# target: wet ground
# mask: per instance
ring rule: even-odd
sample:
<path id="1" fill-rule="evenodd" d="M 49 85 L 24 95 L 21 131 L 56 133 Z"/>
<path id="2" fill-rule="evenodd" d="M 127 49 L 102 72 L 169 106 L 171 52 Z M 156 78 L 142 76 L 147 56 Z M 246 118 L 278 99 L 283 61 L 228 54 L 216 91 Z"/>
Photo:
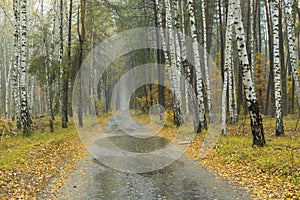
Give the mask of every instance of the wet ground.
<path id="1" fill-rule="evenodd" d="M 54 196 L 58 199 L 78 199 L 83 200 L 100 199 L 109 200 L 113 199 L 122 200 L 150 200 L 169 199 L 171 200 L 182 199 L 250 199 L 249 193 L 241 189 L 237 186 L 209 171 L 196 162 L 191 160 L 184 155 L 168 166 L 151 172 L 143 173 L 138 173 L 122 172 L 106 166 L 101 162 L 94 158 L 90 156 L 78 162 L 76 170 L 69 175 L 66 182 Z M 162 138 L 157 137 L 143 138 L 138 138 L 131 136 L 119 134 L 110 138 L 112 143 L 127 151 L 138 153 L 142 153 L 154 151 L 169 142 Z M 106 125 L 106 129 L 111 131 L 122 132 L 115 123 L 113 119 Z M 129 126 L 133 129 L 137 128 L 133 126 Z M 48 199 L 44 195 L 43 199 Z M 97 144 L 97 139 L 94 143 Z"/>

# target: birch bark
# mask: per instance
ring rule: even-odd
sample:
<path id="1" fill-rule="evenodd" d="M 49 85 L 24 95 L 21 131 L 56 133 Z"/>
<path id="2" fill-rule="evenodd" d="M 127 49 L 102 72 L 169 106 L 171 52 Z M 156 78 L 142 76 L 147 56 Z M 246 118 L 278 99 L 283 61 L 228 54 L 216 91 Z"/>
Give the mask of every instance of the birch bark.
<path id="1" fill-rule="evenodd" d="M 26 0 L 22 0 L 21 3 L 21 26 L 20 43 L 21 47 L 20 66 L 20 95 L 21 119 L 23 131 L 23 135 L 27 136 L 28 135 L 30 134 L 29 125 L 30 127 L 30 121 L 28 109 L 27 94 L 27 87 L 26 89 L 27 83 L 26 84 L 27 78 L 27 61 L 28 63 L 27 56 L 27 15 L 26 10 L 27 4 Z"/>
<path id="2" fill-rule="evenodd" d="M 226 31 L 225 36 L 226 34 L 225 40 L 226 38 L 225 54 L 224 73 L 224 78 L 222 96 L 222 135 L 226 135 L 226 115 L 227 101 L 226 103 L 227 98 L 228 80 L 228 74 L 231 63 L 232 55 L 232 35 L 233 15 L 232 2 L 229 2 L 228 9 L 227 24 Z"/>
<path id="3" fill-rule="evenodd" d="M 277 0 L 273 0 L 272 3 L 272 8 L 273 6 L 272 13 L 273 27 L 274 57 L 274 75 L 275 95 L 275 101 L 276 121 L 276 136 L 280 136 L 284 135 L 283 117 L 282 110 L 282 104 L 281 77 L 281 69 L 280 58 L 279 37 L 279 1 Z"/>
<path id="4" fill-rule="evenodd" d="M 188 0 L 188 6 L 189 16 L 190 26 L 192 37 L 193 43 L 192 45 L 195 62 L 196 80 L 196 88 L 197 98 L 199 118 L 197 123 L 196 132 L 201 132 L 202 130 L 207 128 L 207 125 L 205 113 L 204 97 L 203 86 L 203 82 L 201 68 L 199 50 L 199 45 L 197 35 L 196 24 L 194 12 L 194 5 L 193 0 Z"/>
<path id="5" fill-rule="evenodd" d="M 253 138 L 253 145 L 264 146 L 266 142 L 265 142 L 263 126 L 262 119 L 258 103 L 255 92 L 254 83 L 252 79 L 251 69 L 248 58 L 247 53 L 245 42 L 245 34 L 242 19 L 240 4 L 240 0 L 228 0 L 233 4 L 234 18 L 235 29 L 238 48 L 239 56 L 241 63 L 242 72 L 244 88 L 247 104 L 250 114 L 251 126 Z"/>
<path id="6" fill-rule="evenodd" d="M 296 92 L 297 97 L 298 101 L 298 107 L 300 110 L 300 89 L 298 72 L 297 65 L 298 67 L 297 60 L 297 53 L 295 33 L 295 29 L 294 14 L 292 1 L 288 0 L 285 0 L 285 12 L 286 22 L 286 26 L 288 37 L 288 49 L 290 60 L 291 65 L 292 69 L 292 73 L 294 81 Z"/>

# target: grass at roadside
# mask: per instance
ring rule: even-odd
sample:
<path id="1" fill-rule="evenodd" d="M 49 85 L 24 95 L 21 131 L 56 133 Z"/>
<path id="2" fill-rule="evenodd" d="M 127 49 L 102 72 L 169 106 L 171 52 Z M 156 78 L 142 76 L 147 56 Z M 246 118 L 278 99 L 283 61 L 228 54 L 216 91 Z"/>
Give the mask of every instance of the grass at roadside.
<path id="1" fill-rule="evenodd" d="M 297 120 L 297 116 L 287 116 L 285 119 L 285 136 L 278 138 L 274 136 L 275 130 L 275 119 L 264 117 L 264 126 L 267 143 L 265 147 L 261 148 L 256 147 L 252 147 L 252 137 L 249 124 L 249 119 L 240 122 L 236 125 L 228 125 L 227 136 L 219 138 L 218 143 L 209 155 L 204 159 L 198 161 L 213 171 L 217 172 L 222 176 L 239 183 L 243 185 L 252 192 L 253 197 L 265 199 L 300 199 L 300 128 L 294 130 Z M 194 160 L 198 160 L 199 151 L 203 140 L 206 134 L 197 134 L 190 147 L 187 149 L 186 154 Z M 148 123 L 151 121 L 149 116 L 144 114 L 135 113 L 134 119 L 141 123 Z M 176 128 L 168 123 L 166 127 Z"/>
<path id="2" fill-rule="evenodd" d="M 50 187 L 57 188 L 64 182 L 64 178 L 67 174 L 67 172 L 74 169 L 74 162 L 86 155 L 86 152 L 84 146 L 81 142 L 72 118 L 69 119 L 68 129 L 62 129 L 60 125 L 60 119 L 58 116 L 54 123 L 55 129 L 54 133 L 50 133 L 48 128 L 44 129 L 48 122 L 47 119 L 36 119 L 35 124 L 42 124 L 40 129 L 35 131 L 30 137 L 26 137 L 18 136 L 6 138 L 0 141 L 0 199 L 35 199 L 40 192 L 47 186 L 51 179 L 54 184 Z M 109 115 L 101 115 L 98 120 L 103 122 L 107 121 Z"/>
<path id="3" fill-rule="evenodd" d="M 273 199 L 300 199 L 300 129 L 295 130 L 296 117 L 288 116 L 285 120 L 285 137 L 274 137 L 275 129 L 273 126 L 276 120 L 266 118 L 264 124 L 267 143 L 265 147 L 261 148 L 256 147 L 252 147 L 252 139 L 250 130 L 249 119 L 234 126 L 228 125 L 228 135 L 224 137 L 220 137 L 217 145 L 213 150 L 208 157 L 200 161 L 204 165 L 212 170 L 233 181 L 243 184 L 247 189 L 251 190 L 254 198 Z M 195 159 L 196 157 L 195 152 L 197 152 L 203 136 L 198 135 L 193 143 L 188 150 L 186 154 Z"/>

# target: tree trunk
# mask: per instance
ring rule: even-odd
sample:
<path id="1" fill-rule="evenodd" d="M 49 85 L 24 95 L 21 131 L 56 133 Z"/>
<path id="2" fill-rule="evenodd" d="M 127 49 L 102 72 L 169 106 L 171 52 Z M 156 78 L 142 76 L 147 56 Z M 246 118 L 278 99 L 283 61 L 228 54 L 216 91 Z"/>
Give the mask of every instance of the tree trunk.
<path id="1" fill-rule="evenodd" d="M 27 64 L 28 60 L 27 55 L 27 15 L 26 10 L 27 4 L 26 0 L 22 0 L 21 3 L 21 26 L 20 43 L 21 47 L 20 66 L 20 94 L 21 114 L 21 118 L 23 131 L 23 135 L 27 136 L 31 134 L 29 129 L 30 125 L 30 119 L 28 110 L 27 93 L 27 83 L 26 85 L 27 77 Z"/>
<path id="2" fill-rule="evenodd" d="M 265 115 L 268 115 L 269 113 L 269 103 L 271 103 L 270 109 L 271 111 L 271 116 L 274 116 L 275 99 L 273 98 L 275 97 L 274 90 L 274 61 L 273 54 L 274 56 L 273 43 L 273 37 L 272 18 L 269 12 L 269 5 L 267 0 L 265 0 L 265 7 L 267 20 L 268 30 L 268 37 L 269 55 L 270 68 L 269 77 L 267 91 L 266 102 L 265 111 Z"/>
<path id="3" fill-rule="evenodd" d="M 10 117 L 9 114 L 9 100 L 10 82 L 11 82 L 10 79 L 11 75 L 12 61 L 11 61 L 7 72 L 5 69 L 6 80 L 6 84 L 5 97 L 5 114 L 6 122 L 8 123 L 10 122 L 9 117 Z"/>
<path id="4" fill-rule="evenodd" d="M 272 21 L 273 19 L 273 32 L 274 38 L 273 36 L 274 46 L 274 74 L 275 94 L 275 99 L 276 119 L 276 136 L 280 136 L 284 135 L 283 117 L 282 114 L 282 98 L 281 93 L 282 95 L 281 86 L 281 72 L 280 57 L 280 53 L 279 26 L 279 1 L 277 0 L 273 0 Z"/>
<path id="5" fill-rule="evenodd" d="M 59 46 L 60 44 L 59 51 L 59 55 L 60 73 L 60 110 L 61 116 L 62 128 L 67 128 L 67 119 L 65 114 L 67 109 L 67 106 L 65 101 L 67 93 L 65 86 L 66 78 L 67 80 L 66 73 L 66 68 L 63 62 L 63 11 L 63 0 L 60 0 L 60 24 L 59 29 L 60 31 L 59 36 L 60 34 Z"/>
<path id="6" fill-rule="evenodd" d="M 223 28 L 222 11 L 222 0 L 218 0 L 218 10 L 219 14 L 218 12 L 219 21 L 220 37 L 220 46 L 221 50 L 220 55 L 220 64 L 222 76 L 222 80 L 224 81 L 224 68 L 225 60 L 225 56 L 224 51 L 225 53 L 224 44 L 224 39 Z"/>
<path id="7" fill-rule="evenodd" d="M 204 96 L 203 83 L 201 67 L 200 61 L 198 37 L 197 35 L 196 24 L 194 13 L 194 5 L 193 0 L 188 0 L 188 6 L 190 21 L 190 26 L 193 43 L 192 45 L 195 62 L 196 80 L 196 92 L 197 98 L 199 119 L 197 119 L 198 122 L 194 123 L 198 126 L 194 128 L 196 132 L 200 132 L 204 129 L 207 129 L 207 125 L 205 113 Z"/>
<path id="8" fill-rule="evenodd" d="M 251 70 L 247 54 L 246 46 L 245 41 L 245 34 L 243 25 L 241 12 L 240 5 L 240 1 L 238 0 L 234 2 L 234 0 L 229 0 L 229 2 L 233 4 L 234 10 L 234 20 L 238 50 L 241 63 L 241 66 L 243 74 L 243 80 L 244 88 L 247 104 L 250 114 L 252 134 L 253 136 L 253 145 L 264 146 L 266 142 L 265 142 L 263 126 L 261 114 L 259 108 L 258 102 L 256 98 L 255 90 L 254 85 L 252 78 Z"/>
<path id="9" fill-rule="evenodd" d="M 293 85 L 295 88 L 298 101 L 298 109 L 300 109 L 300 89 L 298 72 L 297 53 L 296 54 L 297 47 L 296 49 L 295 29 L 294 14 L 293 9 L 293 5 L 292 1 L 286 0 L 285 3 L 285 7 L 286 25 L 288 37 L 288 53 L 290 58 L 290 62 L 292 69 L 293 81 L 294 79 Z"/>
<path id="10" fill-rule="evenodd" d="M 282 10 L 283 8 L 282 3 L 283 5 L 282 0 L 279 0 L 279 5 L 278 3 L 279 9 L 278 7 L 279 13 L 278 19 L 279 21 L 278 25 L 279 29 L 279 38 L 280 62 L 280 66 L 281 72 L 280 70 L 281 78 L 281 82 L 282 100 L 282 115 L 286 116 L 287 114 L 287 95 L 286 76 L 286 70 L 285 59 L 284 40 L 283 30 L 282 19 Z"/>
<path id="11" fill-rule="evenodd" d="M 208 65 L 208 47 L 207 42 L 208 44 L 207 35 L 207 24 L 206 17 L 207 17 L 206 13 L 206 9 L 205 0 L 201 0 L 202 4 L 202 12 L 203 30 L 203 46 L 204 56 L 203 61 L 205 74 L 206 82 L 205 80 L 206 87 L 206 91 L 207 99 L 208 111 L 210 117 L 211 115 L 211 96 L 210 85 L 210 81 Z"/>
<path id="12" fill-rule="evenodd" d="M 83 47 L 85 39 L 85 7 L 86 3 L 85 0 L 80 0 L 80 19 L 81 29 L 80 31 L 79 24 L 79 19 L 78 22 L 78 27 L 79 45 L 78 64 L 78 70 L 80 69 L 83 59 Z M 78 117 L 78 123 L 80 127 L 83 127 L 82 110 L 82 105 L 83 107 L 82 100 L 82 96 L 81 98 L 82 93 L 81 88 L 81 84 L 80 84 L 79 85 L 79 99 L 77 107 Z M 79 81 L 80 80 L 81 79 L 81 75 L 79 70 L 78 76 Z M 79 16 L 79 13 L 78 14 Z"/>
<path id="13" fill-rule="evenodd" d="M 53 122 L 53 118 L 51 96 L 51 89 L 50 82 L 49 67 L 46 59 L 47 55 L 46 50 L 46 41 L 47 43 L 46 33 L 44 27 L 44 19 L 43 12 L 44 14 L 43 5 L 43 0 L 42 1 L 41 5 L 42 21 L 42 31 L 43 39 L 42 56 L 43 57 L 45 64 L 45 69 L 46 83 L 46 87 L 45 89 L 48 106 L 49 122 L 49 124 L 50 132 L 54 132 Z M 52 37 L 54 37 L 53 35 Z M 49 60 L 50 62 L 50 59 Z M 51 61 L 52 63 L 52 60 Z"/>
<path id="14" fill-rule="evenodd" d="M 72 107 L 68 105 L 68 98 L 69 78 L 69 70 L 70 70 L 72 66 L 71 55 L 71 49 L 72 31 L 72 22 L 73 4 L 73 0 L 70 0 L 69 3 L 69 12 L 68 27 L 68 31 L 67 48 L 66 56 L 67 61 L 67 65 L 66 78 L 64 81 L 64 90 L 66 91 L 66 95 L 64 97 L 64 103 L 66 106 L 66 110 L 65 108 L 64 113 L 67 123 L 68 121 L 68 108 L 69 106 L 71 111 Z"/>
<path id="15" fill-rule="evenodd" d="M 174 61 L 176 62 L 175 67 L 175 71 L 174 69 L 176 80 L 175 78 L 176 84 L 176 100 L 177 106 L 176 104 L 177 111 L 177 115 L 174 122 L 177 126 L 181 126 L 183 124 L 182 107 L 182 101 L 181 82 L 181 71 L 182 71 L 181 67 L 182 63 L 181 56 L 181 49 L 179 40 L 180 36 L 179 31 L 180 33 L 180 27 L 179 20 L 180 16 L 179 11 L 179 7 L 178 0 L 174 0 L 173 2 L 174 8 L 173 6 L 174 14 L 174 20 L 176 31 L 172 36 L 174 37 L 175 51 L 175 59 Z"/>
<path id="16" fill-rule="evenodd" d="M 165 107 L 164 92 L 164 67 L 159 67 L 158 70 L 158 104 L 164 107 Z M 158 6 L 155 0 L 153 1 L 154 9 L 153 7 L 155 18 L 155 24 L 158 29 L 160 28 L 160 24 L 159 20 L 162 20 L 158 18 L 158 14 L 159 10 L 158 11 Z M 158 64 L 162 64 L 163 62 L 162 51 L 163 50 L 158 48 L 156 52 L 157 58 L 157 62 Z M 160 31 L 157 31 L 156 34 L 157 47 L 160 47 L 161 42 Z"/>
<path id="17" fill-rule="evenodd" d="M 13 1 L 14 15 L 15 20 L 14 23 L 15 28 L 14 37 L 14 57 L 13 72 L 12 76 L 13 92 L 14 100 L 15 116 L 17 129 L 21 130 L 21 123 L 20 112 L 21 114 L 20 107 L 20 101 L 19 78 L 20 70 L 19 72 L 20 64 L 20 44 L 19 46 L 20 40 L 20 17 L 19 0 L 15 0 Z"/>

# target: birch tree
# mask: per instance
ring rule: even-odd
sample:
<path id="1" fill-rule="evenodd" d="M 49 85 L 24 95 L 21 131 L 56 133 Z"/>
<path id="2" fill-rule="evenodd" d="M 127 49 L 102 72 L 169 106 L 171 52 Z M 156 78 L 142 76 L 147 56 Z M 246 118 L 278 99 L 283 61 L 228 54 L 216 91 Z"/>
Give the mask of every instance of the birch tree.
<path id="1" fill-rule="evenodd" d="M 78 64 L 78 71 L 83 61 L 83 47 L 85 39 L 85 17 L 86 5 L 86 1 L 84 0 L 80 0 L 80 15 L 79 12 L 79 7 L 78 10 L 78 24 L 77 28 L 79 40 L 79 47 Z M 83 107 L 82 100 L 82 96 L 81 98 L 82 93 L 81 88 L 81 84 L 79 84 L 79 100 L 77 106 L 78 122 L 80 127 L 84 126 L 83 125 L 82 112 L 82 105 Z M 79 72 L 78 77 L 79 81 L 81 79 L 81 75 Z M 80 24 L 79 22 L 79 15 L 80 17 Z M 80 26 L 81 24 L 81 29 L 80 31 Z"/>
<path id="2" fill-rule="evenodd" d="M 21 47 L 20 64 L 20 97 L 21 115 L 21 119 L 22 123 L 23 133 L 25 136 L 30 134 L 30 132 L 29 128 L 30 122 L 28 109 L 27 94 L 27 83 L 26 85 L 27 77 L 27 65 L 28 61 L 27 56 L 27 17 L 26 8 L 27 4 L 26 0 L 22 0 L 21 3 L 21 26 L 20 43 Z"/>
<path id="3" fill-rule="evenodd" d="M 298 100 L 298 107 L 300 110 L 300 89 L 298 71 L 297 66 L 298 68 L 297 60 L 297 56 L 296 52 L 297 50 L 296 46 L 295 31 L 294 12 L 293 7 L 293 2 L 288 0 L 285 0 L 285 12 L 286 22 L 286 26 L 288 37 L 288 52 L 292 69 L 292 73 L 294 81 L 296 92 L 296 93 Z"/>
<path id="4" fill-rule="evenodd" d="M 52 86 L 50 78 L 50 69 L 52 68 L 52 64 L 53 60 L 52 58 L 54 49 L 54 45 L 55 29 L 55 22 L 56 0 L 55 0 L 53 6 L 54 4 L 54 12 L 52 28 L 52 35 L 50 48 L 49 57 L 47 60 L 48 61 L 45 66 L 46 84 L 46 91 L 48 107 L 49 120 L 49 124 L 50 132 L 53 132 L 54 130 L 53 122 L 54 118 L 52 102 Z M 43 53 L 45 58 L 47 56 L 45 50 L 46 52 L 46 37 L 45 35 L 44 24 L 42 28 L 43 32 Z M 43 16 L 43 0 L 42 2 L 42 18 Z"/>
<path id="5" fill-rule="evenodd" d="M 177 115 L 175 120 L 175 124 L 178 126 L 182 125 L 183 121 L 182 112 L 182 102 L 181 83 L 180 79 L 181 77 L 181 63 L 182 65 L 181 58 L 181 49 L 179 41 L 179 33 L 180 29 L 179 18 L 179 7 L 178 0 L 174 0 L 173 2 L 174 18 L 174 22 L 176 30 L 176 32 L 169 38 L 173 37 L 174 41 L 174 47 L 173 47 L 175 51 L 174 58 L 174 69 L 175 85 L 176 101 Z"/>
<path id="6" fill-rule="evenodd" d="M 11 76 L 12 60 L 9 65 L 9 67 L 6 73 L 6 69 L 5 72 L 6 74 L 7 72 L 6 77 L 6 83 L 5 98 L 5 113 L 6 121 L 9 122 L 9 99 L 10 87 L 11 79 L 10 81 Z"/>
<path id="7" fill-rule="evenodd" d="M 63 0 L 60 0 L 60 16 L 59 21 L 60 19 L 59 32 L 59 38 L 60 36 L 59 43 L 59 54 L 60 74 L 60 99 L 59 97 L 60 103 L 60 108 L 61 116 L 62 128 L 67 128 L 67 102 L 66 102 L 67 88 L 65 83 L 67 82 L 67 77 L 66 67 L 63 62 L 63 54 L 64 50 L 63 45 L 64 45 L 63 36 L 63 11 L 64 13 L 63 6 Z"/>
<path id="8" fill-rule="evenodd" d="M 14 60 L 12 78 L 13 89 L 14 105 L 15 110 L 14 113 L 16 121 L 16 125 L 18 129 L 21 129 L 20 109 L 19 80 L 19 76 L 20 56 L 20 44 L 19 46 L 20 38 L 20 17 L 19 0 L 14 0 L 13 2 L 14 16 L 14 29 L 15 27 L 14 34 Z"/>
<path id="9" fill-rule="evenodd" d="M 273 28 L 274 56 L 274 76 L 275 96 L 275 101 L 276 121 L 276 136 L 280 136 L 284 135 L 283 117 L 282 110 L 282 98 L 281 93 L 282 95 L 281 86 L 281 68 L 280 59 L 279 38 L 279 1 L 277 0 L 273 0 L 272 3 L 273 8 L 272 11 Z"/>
<path id="10" fill-rule="evenodd" d="M 206 12 L 205 6 L 206 8 L 205 1 L 206 0 L 202 0 L 201 2 L 202 10 L 202 14 L 203 32 L 203 47 L 204 53 L 203 61 L 205 73 L 205 77 L 206 81 L 205 80 L 206 88 L 207 98 L 208 112 L 210 116 L 211 114 L 211 100 L 210 83 L 209 73 L 208 64 L 208 59 L 207 36 L 207 31 L 206 16 Z"/>
<path id="11" fill-rule="evenodd" d="M 252 77 L 251 69 L 247 53 L 245 39 L 245 35 L 242 18 L 240 4 L 240 0 L 234 1 L 236 0 L 229 0 L 229 3 L 232 3 L 233 7 L 234 15 L 234 21 L 239 55 L 241 71 L 242 71 L 244 89 L 248 108 L 250 113 L 251 128 L 253 137 L 253 145 L 264 146 L 266 142 L 264 136 L 263 124 L 261 115 L 258 103 L 255 92 L 254 83 Z"/>
<path id="12" fill-rule="evenodd" d="M 226 102 L 227 98 L 228 78 L 228 74 L 231 63 L 232 55 L 232 33 L 233 15 L 232 2 L 229 2 L 229 9 L 227 18 L 226 37 L 225 57 L 224 70 L 224 79 L 223 83 L 222 100 L 222 134 L 225 135 L 226 135 L 226 112 L 227 104 Z"/>
<path id="13" fill-rule="evenodd" d="M 203 81 L 201 68 L 200 59 L 199 46 L 197 34 L 195 17 L 194 14 L 194 5 L 193 0 L 188 0 L 188 5 L 189 17 L 191 33 L 193 43 L 192 45 L 195 63 L 196 79 L 196 89 L 198 108 L 199 118 L 198 127 L 196 127 L 196 132 L 201 132 L 202 130 L 207 128 L 207 125 L 205 113 L 204 97 L 203 86 Z"/>
<path id="14" fill-rule="evenodd" d="M 191 83 L 191 75 L 190 68 L 187 62 L 187 56 L 186 45 L 185 34 L 186 36 L 185 29 L 186 26 L 185 21 L 184 2 L 184 0 L 180 0 L 181 8 L 181 32 L 179 31 L 177 32 L 180 32 L 181 46 L 181 53 L 183 68 L 186 78 L 185 82 L 184 83 L 185 95 L 186 113 L 186 119 L 188 119 L 190 111 L 190 106 L 189 108 L 190 103 L 190 99 L 188 98 L 192 97 L 192 91 L 190 91 L 189 83 L 190 85 Z"/>

